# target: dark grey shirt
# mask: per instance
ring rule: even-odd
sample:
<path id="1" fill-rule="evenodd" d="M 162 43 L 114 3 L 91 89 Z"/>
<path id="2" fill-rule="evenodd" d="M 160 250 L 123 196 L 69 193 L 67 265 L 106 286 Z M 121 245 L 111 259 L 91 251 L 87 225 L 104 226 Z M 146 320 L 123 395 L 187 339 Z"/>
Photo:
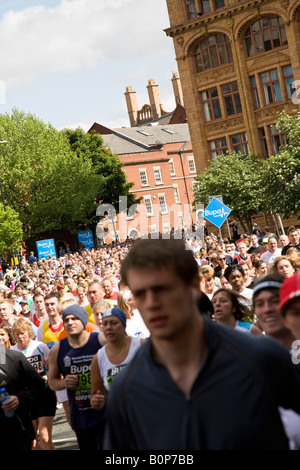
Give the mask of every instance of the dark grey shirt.
<path id="1" fill-rule="evenodd" d="M 151 354 L 151 338 L 137 353 L 135 357 L 123 372 L 115 379 L 107 400 L 107 431 L 104 450 L 189 450 L 288 449 L 288 443 L 278 411 L 278 406 L 292 409 L 300 414 L 300 372 L 298 367 L 292 363 L 290 352 L 273 339 L 261 336 L 248 335 L 214 323 L 204 315 L 205 332 L 209 353 L 206 363 L 200 372 L 188 397 L 176 386 L 165 367 L 153 361 Z"/>

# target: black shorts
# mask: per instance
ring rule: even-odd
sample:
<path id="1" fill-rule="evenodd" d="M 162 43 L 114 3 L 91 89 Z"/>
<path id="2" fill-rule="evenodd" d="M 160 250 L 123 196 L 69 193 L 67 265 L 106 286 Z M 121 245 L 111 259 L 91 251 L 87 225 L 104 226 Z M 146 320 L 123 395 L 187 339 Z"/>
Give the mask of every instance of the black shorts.
<path id="1" fill-rule="evenodd" d="M 44 391 L 40 394 L 35 401 L 31 411 L 31 416 L 32 420 L 36 420 L 37 418 L 45 416 L 54 417 L 56 413 L 56 407 L 57 401 L 55 392 L 47 386 Z"/>

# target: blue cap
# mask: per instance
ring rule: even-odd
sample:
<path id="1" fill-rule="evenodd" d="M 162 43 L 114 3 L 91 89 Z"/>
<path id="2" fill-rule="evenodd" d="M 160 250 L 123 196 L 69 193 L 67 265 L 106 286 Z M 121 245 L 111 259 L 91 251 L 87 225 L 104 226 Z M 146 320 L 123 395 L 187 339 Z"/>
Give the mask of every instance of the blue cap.
<path id="1" fill-rule="evenodd" d="M 123 310 L 117 307 L 112 307 L 114 308 L 110 308 L 104 311 L 102 315 L 102 319 L 103 319 L 110 316 L 115 316 L 119 318 L 126 329 L 126 316 Z"/>

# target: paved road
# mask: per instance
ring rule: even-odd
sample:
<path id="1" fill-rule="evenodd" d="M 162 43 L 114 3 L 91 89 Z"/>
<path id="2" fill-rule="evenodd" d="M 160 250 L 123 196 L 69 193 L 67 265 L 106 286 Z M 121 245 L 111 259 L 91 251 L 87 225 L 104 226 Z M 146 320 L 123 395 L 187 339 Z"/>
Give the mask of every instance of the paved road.
<path id="1" fill-rule="evenodd" d="M 56 415 L 54 421 L 53 431 L 52 435 L 54 444 L 57 450 L 79 450 L 75 434 L 67 422 L 63 408 L 56 409 Z"/>

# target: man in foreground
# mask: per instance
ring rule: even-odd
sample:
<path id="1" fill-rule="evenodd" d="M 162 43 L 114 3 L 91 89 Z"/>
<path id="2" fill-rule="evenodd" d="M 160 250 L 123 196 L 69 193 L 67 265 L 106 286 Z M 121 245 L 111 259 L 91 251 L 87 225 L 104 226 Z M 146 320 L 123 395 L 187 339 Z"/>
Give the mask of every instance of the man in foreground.
<path id="1" fill-rule="evenodd" d="M 292 362 L 289 351 L 269 338 L 247 335 L 215 324 L 205 315 L 201 315 L 198 306 L 200 294 L 197 264 L 191 251 L 186 249 L 183 240 L 145 240 L 137 241 L 124 260 L 121 269 L 121 277 L 133 293 L 137 307 L 151 335 L 146 344 L 142 346 L 130 364 L 116 378 L 108 395 L 107 408 L 107 431 L 104 450 L 189 450 L 288 449 L 288 443 L 277 406 L 293 409 L 299 413 L 300 372 Z"/>

